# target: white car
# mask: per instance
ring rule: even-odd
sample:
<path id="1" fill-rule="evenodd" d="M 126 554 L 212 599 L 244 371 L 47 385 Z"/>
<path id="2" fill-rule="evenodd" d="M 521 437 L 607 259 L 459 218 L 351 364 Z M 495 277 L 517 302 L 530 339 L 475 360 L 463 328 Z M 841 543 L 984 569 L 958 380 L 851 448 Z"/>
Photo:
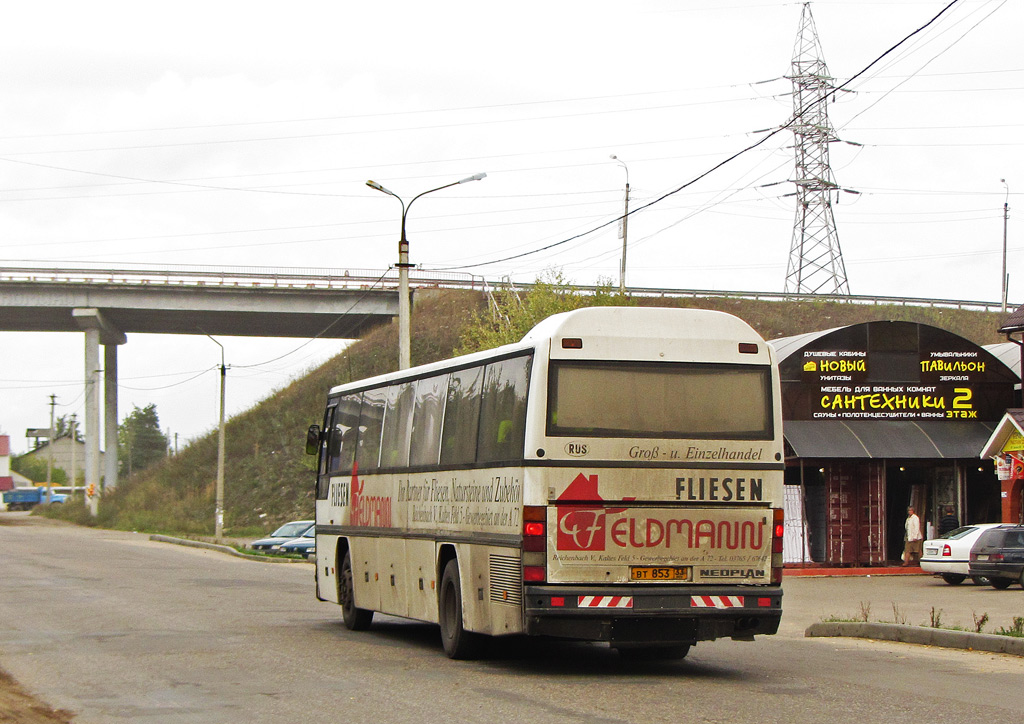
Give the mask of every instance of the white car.
<path id="1" fill-rule="evenodd" d="M 923 554 L 920 561 L 921 570 L 940 575 L 948 584 L 957 585 L 963 582 L 969 575 L 968 571 L 971 548 L 983 531 L 1001 525 L 1000 523 L 986 523 L 962 526 L 938 538 L 926 540 L 923 545 Z M 983 576 L 974 576 L 970 578 L 976 585 L 984 585 L 990 582 Z"/>

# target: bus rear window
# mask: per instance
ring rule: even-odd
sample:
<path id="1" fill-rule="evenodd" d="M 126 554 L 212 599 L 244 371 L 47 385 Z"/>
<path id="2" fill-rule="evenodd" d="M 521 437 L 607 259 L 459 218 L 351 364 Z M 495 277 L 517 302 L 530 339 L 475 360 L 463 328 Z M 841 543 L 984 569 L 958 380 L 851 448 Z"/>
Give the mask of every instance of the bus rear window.
<path id="1" fill-rule="evenodd" d="M 770 367 L 764 366 L 682 363 L 594 362 L 552 362 L 549 374 L 547 432 L 549 436 L 651 438 L 751 439 L 772 439 L 773 431 Z"/>

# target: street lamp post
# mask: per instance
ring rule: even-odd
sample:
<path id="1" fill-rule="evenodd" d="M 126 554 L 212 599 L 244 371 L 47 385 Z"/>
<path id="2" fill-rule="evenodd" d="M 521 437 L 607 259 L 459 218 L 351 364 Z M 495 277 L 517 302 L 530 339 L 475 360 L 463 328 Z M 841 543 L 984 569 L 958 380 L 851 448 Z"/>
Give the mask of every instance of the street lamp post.
<path id="1" fill-rule="evenodd" d="M 406 216 L 413 202 L 424 195 L 460 184 L 480 180 L 486 177 L 486 173 L 479 173 L 469 177 L 425 191 L 415 196 L 406 204 L 402 198 L 373 180 L 366 181 L 367 186 L 398 199 L 402 206 L 401 223 L 401 234 L 399 242 L 399 257 L 397 266 L 399 271 L 399 370 L 408 369 L 411 365 L 411 343 L 409 281 L 409 245 L 406 234 Z"/>
<path id="2" fill-rule="evenodd" d="M 621 231 L 623 242 L 622 254 L 620 264 L 619 290 L 621 295 L 625 293 L 626 260 L 627 248 L 630 186 L 629 181 L 629 171 L 626 163 L 613 154 L 609 157 L 621 164 L 625 171 L 626 175 L 625 193 L 624 214 L 623 214 Z"/>
<path id="3" fill-rule="evenodd" d="M 1006 197 L 1004 203 L 1003 246 L 1002 247 L 1002 279 L 1001 310 L 1005 315 L 1008 291 L 1007 266 L 1007 236 L 1008 214 L 1008 203 L 1009 189 L 1005 179 L 1001 179 L 1001 182 L 1004 186 L 1006 190 Z"/>

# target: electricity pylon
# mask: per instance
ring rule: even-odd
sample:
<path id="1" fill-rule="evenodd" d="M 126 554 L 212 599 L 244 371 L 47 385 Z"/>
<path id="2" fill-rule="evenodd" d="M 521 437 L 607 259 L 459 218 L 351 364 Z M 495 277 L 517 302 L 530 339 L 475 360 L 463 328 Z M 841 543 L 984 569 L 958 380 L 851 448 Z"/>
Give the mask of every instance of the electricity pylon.
<path id="1" fill-rule="evenodd" d="M 824 60 L 809 3 L 804 3 L 792 61 L 792 77 L 794 102 L 795 176 L 797 207 L 784 291 L 790 293 L 833 294 L 850 294 L 832 209 L 833 199 L 841 190 L 835 182 L 829 162 L 829 144 L 838 140 L 830 124 L 827 111 L 828 96 L 835 90 Z"/>

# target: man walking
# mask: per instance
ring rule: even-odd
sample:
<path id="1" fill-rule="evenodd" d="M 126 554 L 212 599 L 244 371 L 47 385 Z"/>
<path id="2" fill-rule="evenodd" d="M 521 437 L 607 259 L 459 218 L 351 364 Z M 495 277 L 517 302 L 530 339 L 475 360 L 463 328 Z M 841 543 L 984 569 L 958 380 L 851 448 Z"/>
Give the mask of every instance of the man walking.
<path id="1" fill-rule="evenodd" d="M 903 566 L 917 566 L 921 557 L 923 545 L 923 536 L 919 517 L 917 516 L 913 507 L 908 507 L 908 515 L 905 524 L 905 546 Z"/>

